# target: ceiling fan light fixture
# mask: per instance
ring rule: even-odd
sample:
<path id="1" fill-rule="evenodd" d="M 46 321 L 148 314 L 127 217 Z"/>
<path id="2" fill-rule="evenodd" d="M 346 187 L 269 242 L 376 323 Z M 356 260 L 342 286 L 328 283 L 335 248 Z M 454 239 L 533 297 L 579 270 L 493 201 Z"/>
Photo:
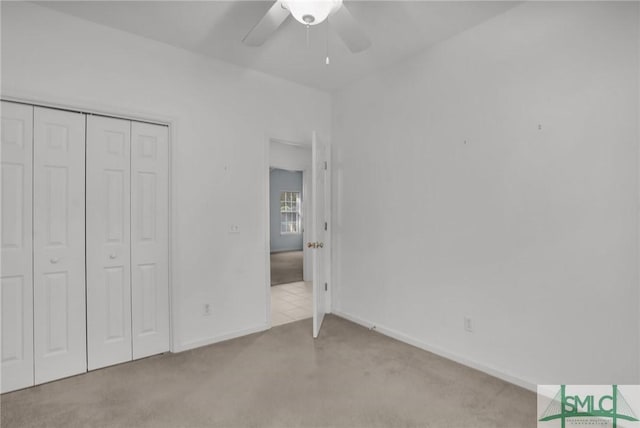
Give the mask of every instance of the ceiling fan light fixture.
<path id="1" fill-rule="evenodd" d="M 342 0 L 290 0 L 282 2 L 297 21 L 308 26 L 319 24 L 326 20 L 328 16 L 342 5 Z"/>

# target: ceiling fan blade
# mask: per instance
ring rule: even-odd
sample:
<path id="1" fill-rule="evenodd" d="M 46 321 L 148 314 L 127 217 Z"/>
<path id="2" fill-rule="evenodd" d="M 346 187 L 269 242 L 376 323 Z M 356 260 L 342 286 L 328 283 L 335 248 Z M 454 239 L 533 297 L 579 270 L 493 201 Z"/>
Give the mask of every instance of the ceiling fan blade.
<path id="1" fill-rule="evenodd" d="M 348 10 L 344 4 L 343 4 L 329 17 L 330 25 L 336 29 L 340 37 L 352 52 L 355 53 L 366 50 L 371 45 L 371 41 Z"/>
<path id="2" fill-rule="evenodd" d="M 282 2 L 278 0 L 271 7 L 263 17 L 242 40 L 246 45 L 253 46 L 261 46 L 271 34 L 275 32 L 288 16 L 291 13 L 283 7 Z"/>

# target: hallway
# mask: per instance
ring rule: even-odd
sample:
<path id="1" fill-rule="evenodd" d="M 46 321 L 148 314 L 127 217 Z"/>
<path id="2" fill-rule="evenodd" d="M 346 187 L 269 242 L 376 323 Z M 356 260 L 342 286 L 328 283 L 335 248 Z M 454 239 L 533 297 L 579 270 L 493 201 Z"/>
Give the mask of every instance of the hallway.
<path id="1" fill-rule="evenodd" d="M 303 250 L 298 251 L 292 251 L 271 253 L 271 285 L 286 284 L 301 281 L 303 281 Z"/>

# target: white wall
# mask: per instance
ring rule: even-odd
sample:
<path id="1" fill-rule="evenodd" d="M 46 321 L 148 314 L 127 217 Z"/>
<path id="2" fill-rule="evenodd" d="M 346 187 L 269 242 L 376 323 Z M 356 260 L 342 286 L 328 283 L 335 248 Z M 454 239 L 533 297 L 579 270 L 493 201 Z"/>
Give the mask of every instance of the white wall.
<path id="1" fill-rule="evenodd" d="M 269 137 L 297 141 L 309 140 L 312 129 L 327 137 L 330 129 L 330 99 L 326 94 L 259 73 L 201 57 L 182 50 L 55 12 L 29 3 L 2 2 L 2 94 L 116 113 L 170 120 L 173 125 L 173 161 L 172 260 L 174 344 L 177 351 L 246 332 L 266 328 L 267 289 L 265 285 L 265 251 L 267 191 L 264 170 L 267 142 Z M 204 302 L 212 304 L 213 316 L 201 316 Z M 240 234 L 228 234 L 230 224 L 240 225 Z"/>
<path id="2" fill-rule="evenodd" d="M 521 6 L 449 40 L 412 59 L 374 75 L 335 95 L 333 104 L 334 184 L 334 303 L 339 311 L 397 334 L 413 342 L 524 383 L 640 383 L 637 217 L 638 95 L 638 5 L 631 3 L 530 3 Z M 267 137 L 306 142 L 313 128 L 329 140 L 331 102 L 326 94 L 25 3 L 2 2 L 2 94 L 137 116 L 170 120 L 173 125 L 173 266 L 175 346 L 177 351 L 266 326 L 265 248 L 267 200 L 264 161 Z M 462 330 L 462 316 L 472 316 L 476 332 L 469 334 Z M 200 316 L 203 301 L 213 304 L 213 316 Z M 240 224 L 241 234 L 228 234 L 229 224 Z"/>
<path id="3" fill-rule="evenodd" d="M 640 383 L 638 265 L 638 120 L 639 40 L 637 3 L 571 2 L 528 2 L 438 45 L 420 55 L 362 80 L 335 95 L 333 106 L 335 224 L 334 233 L 335 310 L 366 324 L 529 387 L 537 383 Z M 471 334 L 463 330 L 463 316 L 471 316 L 475 331 Z"/>

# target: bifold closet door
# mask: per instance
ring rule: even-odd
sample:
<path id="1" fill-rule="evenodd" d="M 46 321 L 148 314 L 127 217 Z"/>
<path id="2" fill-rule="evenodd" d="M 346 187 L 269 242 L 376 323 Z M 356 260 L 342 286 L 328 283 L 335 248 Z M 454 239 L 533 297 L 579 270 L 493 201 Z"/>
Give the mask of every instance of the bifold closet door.
<path id="1" fill-rule="evenodd" d="M 168 127 L 97 116 L 89 116 L 87 120 L 87 296 L 88 366 L 90 370 L 164 352 L 169 350 L 168 240 Z"/>
<path id="2" fill-rule="evenodd" d="M 87 257 L 87 298 L 88 366 L 90 370 L 132 360 L 131 318 L 130 193 L 130 121 L 98 116 L 88 116 L 87 121 Z"/>
<path id="3" fill-rule="evenodd" d="M 34 384 L 33 360 L 33 291 L 32 268 L 32 187 L 33 107 L 16 103 L 2 102 L 1 138 L 1 198 L 2 208 L 1 231 L 1 311 L 1 367 L 2 373 L 1 392 L 6 392 L 26 387 Z"/>
<path id="4" fill-rule="evenodd" d="M 85 256 L 85 115 L 80 113 L 34 107 L 33 201 L 34 329 L 34 360 L 35 383 L 38 384 L 76 374 L 86 372 Z"/>
<path id="5" fill-rule="evenodd" d="M 168 351 L 170 342 L 169 321 L 168 254 L 168 127 L 136 122 L 132 122 L 132 200 L 132 215 L 131 219 L 132 241 L 132 313 L 133 335 L 133 358 L 136 359 Z"/>

